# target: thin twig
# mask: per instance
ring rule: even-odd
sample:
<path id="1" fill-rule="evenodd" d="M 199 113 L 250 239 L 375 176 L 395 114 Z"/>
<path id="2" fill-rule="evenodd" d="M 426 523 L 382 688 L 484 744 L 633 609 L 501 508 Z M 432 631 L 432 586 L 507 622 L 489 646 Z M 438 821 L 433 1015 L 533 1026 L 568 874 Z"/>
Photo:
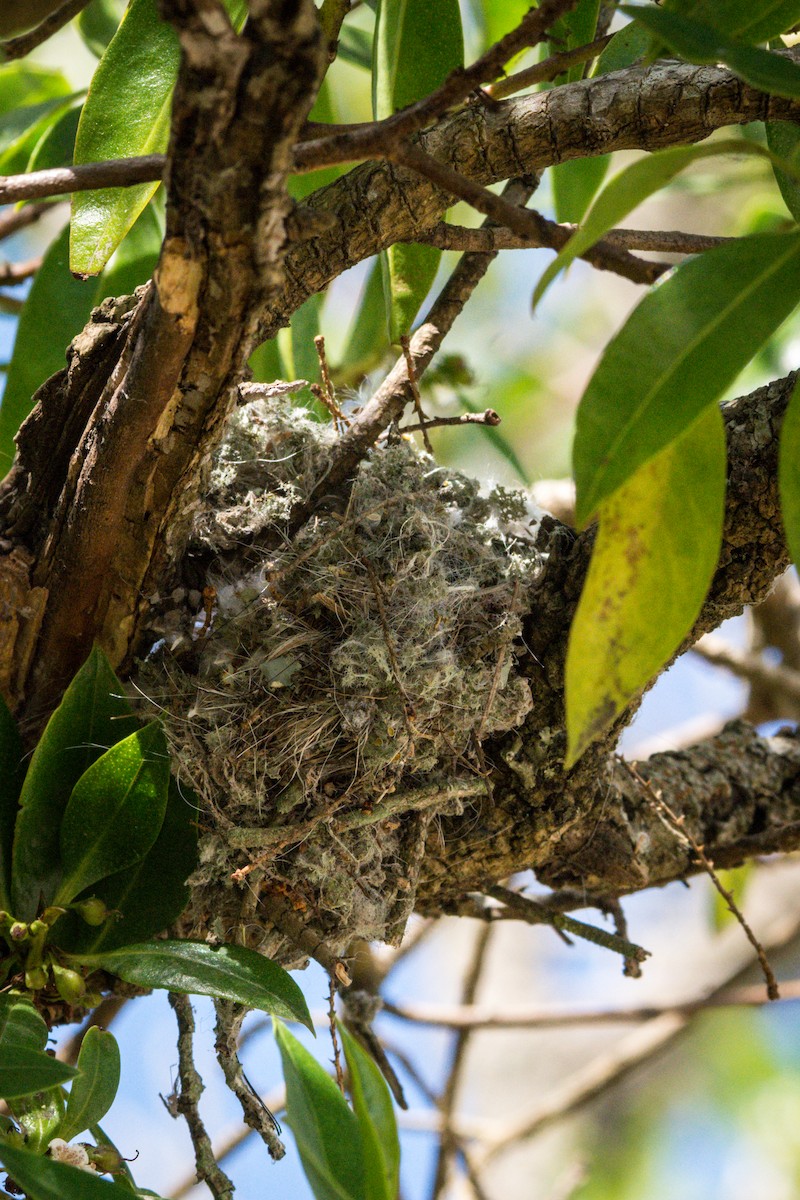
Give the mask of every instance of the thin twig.
<path id="1" fill-rule="evenodd" d="M 613 35 L 606 34 L 585 45 L 555 54 L 532 66 L 487 86 L 483 89 L 492 99 L 499 100 L 509 97 L 528 87 L 544 82 L 552 81 L 570 68 L 593 60 L 605 49 Z"/>
<path id="2" fill-rule="evenodd" d="M 248 1010 L 244 1006 L 235 1004 L 229 1001 L 215 1000 L 216 1023 L 215 1032 L 215 1051 L 228 1088 L 239 1101 L 245 1122 L 264 1142 L 273 1161 L 278 1161 L 285 1156 L 285 1148 L 280 1138 L 280 1127 L 275 1117 L 246 1079 L 238 1056 L 237 1041 L 242 1022 Z"/>
<path id="3" fill-rule="evenodd" d="M 428 179 L 444 191 L 462 199 L 501 225 L 507 225 L 513 232 L 530 238 L 532 244 L 559 250 L 569 241 L 570 233 L 555 222 L 549 221 L 537 212 L 510 204 L 487 188 L 464 176 L 415 146 L 402 145 L 386 153 L 389 159 L 412 170 Z M 671 264 L 645 261 L 601 239 L 580 256 L 597 268 L 610 271 L 638 284 L 652 284 L 669 268 Z"/>
<path id="4" fill-rule="evenodd" d="M 495 885 L 486 890 L 487 895 L 502 902 L 516 917 L 532 924 L 549 924 L 558 932 L 571 935 L 586 940 L 641 963 L 649 956 L 649 952 L 623 938 L 555 911 L 549 910 L 538 902 L 499 885 Z"/>
<path id="5" fill-rule="evenodd" d="M 692 651 L 713 665 L 723 668 L 752 684 L 771 688 L 795 701 L 800 701 L 800 671 L 778 664 L 771 664 L 759 653 L 735 648 L 715 635 L 707 634 L 692 646 Z"/>
<path id="6" fill-rule="evenodd" d="M 110 160 L 42 170 L 18 175 L 0 177 L 0 204 L 13 204 L 21 201 L 109 187 L 127 187 L 144 182 L 160 181 L 165 170 L 166 156 L 159 154 Z"/>
<path id="7" fill-rule="evenodd" d="M 676 814 L 664 800 L 661 794 L 626 760 L 619 758 L 631 777 L 643 788 L 655 811 L 659 813 L 680 840 L 691 849 L 697 860 L 709 876 L 715 888 L 740 925 L 756 954 L 765 981 L 769 1000 L 780 1000 L 779 987 L 763 947 L 736 903 L 731 893 L 721 882 L 711 861 L 687 827 L 684 816 Z"/>
<path id="8" fill-rule="evenodd" d="M 422 406 L 415 366 L 408 335 L 404 334 L 400 337 L 400 342 L 407 369 L 407 375 L 414 406 L 418 419 L 419 427 L 422 433 L 424 447 L 432 457 L 434 452 L 426 426 L 427 422 Z"/>
<path id="9" fill-rule="evenodd" d="M 339 406 L 331 379 L 325 349 L 325 338 L 321 334 L 313 338 L 319 362 L 322 388 L 312 384 L 310 390 L 320 400 L 330 413 L 338 430 L 340 426 L 345 426 L 349 424 Z"/>
<path id="10" fill-rule="evenodd" d="M 392 1016 L 414 1024 L 453 1029 L 469 1028 L 484 1031 L 511 1029 L 534 1029 L 541 1030 L 645 1022 L 668 1013 L 688 1017 L 702 1011 L 733 1007 L 756 1008 L 771 1002 L 765 994 L 763 985 L 759 984 L 721 992 L 717 994 L 680 1003 L 613 1009 L 600 1009 L 571 1012 L 557 1009 L 535 1008 L 512 1011 L 479 1006 L 425 1004 L 421 1002 L 399 1005 L 384 1000 L 383 1011 Z M 781 1001 L 800 999 L 800 979 L 781 981 Z"/>
<path id="11" fill-rule="evenodd" d="M 0 285 L 14 285 L 31 278 L 41 266 L 42 258 L 39 256 L 33 259 L 20 263 L 6 263 L 0 264 Z"/>
<path id="12" fill-rule="evenodd" d="M 400 427 L 399 432 L 405 434 L 432 428 L 461 426 L 473 424 L 494 427 L 498 426 L 502 419 L 494 409 L 487 409 L 481 413 L 468 413 L 457 416 L 447 417 L 427 417 L 424 422 L 414 423 Z"/>
<path id="13" fill-rule="evenodd" d="M 207 1184 L 215 1200 L 231 1200 L 234 1190 L 232 1182 L 220 1167 L 214 1155 L 211 1141 L 199 1112 L 199 1103 L 204 1087 L 202 1080 L 194 1064 L 193 1055 L 194 1015 L 189 997 L 183 994 L 169 992 L 169 1001 L 175 1013 L 179 1031 L 177 1045 L 178 1050 L 180 1091 L 176 1099 L 177 1108 L 186 1120 L 195 1154 L 197 1180 Z"/>
<path id="14" fill-rule="evenodd" d="M 440 221 L 434 228 L 417 240 L 422 244 L 430 244 L 442 249 L 466 252 L 493 252 L 541 247 L 541 242 L 534 237 L 516 233 L 505 227 L 488 227 L 472 228 Z M 617 248 L 680 254 L 696 254 L 732 242 L 733 238 L 675 231 L 660 231 L 617 228 L 608 231 L 604 236 L 604 242 Z M 556 226 L 570 237 L 580 226 L 568 223 L 560 223 Z"/>
<path id="15" fill-rule="evenodd" d="M 438 1104 L 443 1126 L 437 1153 L 430 1196 L 432 1200 L 438 1200 L 446 1188 L 450 1167 L 459 1145 L 449 1129 L 457 1098 L 465 1063 L 470 1034 L 470 1028 L 462 1028 L 457 1031 L 451 1050 L 445 1086 Z M 462 990 L 462 1004 L 469 1005 L 474 1003 L 486 963 L 492 935 L 492 927 L 487 925 L 480 928 L 473 947 L 471 959 L 466 974 Z"/>
<path id="16" fill-rule="evenodd" d="M 344 1095 L 345 1090 L 340 1048 L 337 1030 L 337 1024 L 335 1000 L 337 989 L 335 976 L 330 973 L 329 978 L 328 1009 L 328 1023 L 333 1052 L 332 1064 L 334 1068 L 336 1082 L 340 1092 Z"/>
<path id="17" fill-rule="evenodd" d="M 294 170 L 309 171 L 322 166 L 368 158 L 383 158 L 389 149 L 404 141 L 465 100 L 481 85 L 497 78 L 506 63 L 520 51 L 543 41 L 550 26 L 575 6 L 577 0 L 544 0 L 539 7 L 528 12 L 519 25 L 467 68 L 454 70 L 439 88 L 418 102 L 381 121 L 365 123 L 325 136 L 309 139 L 298 144 L 294 151 Z"/>
<path id="18" fill-rule="evenodd" d="M 62 202 L 55 202 L 40 201 L 24 205 L 21 209 L 13 208 L 0 214 L 0 241 L 21 230 L 37 222 L 48 213 L 57 208 Z"/>
<path id="19" fill-rule="evenodd" d="M 25 56 L 52 36 L 89 5 L 90 0 L 68 0 L 32 30 L 13 39 L 0 43 L 0 61 L 17 59 Z"/>

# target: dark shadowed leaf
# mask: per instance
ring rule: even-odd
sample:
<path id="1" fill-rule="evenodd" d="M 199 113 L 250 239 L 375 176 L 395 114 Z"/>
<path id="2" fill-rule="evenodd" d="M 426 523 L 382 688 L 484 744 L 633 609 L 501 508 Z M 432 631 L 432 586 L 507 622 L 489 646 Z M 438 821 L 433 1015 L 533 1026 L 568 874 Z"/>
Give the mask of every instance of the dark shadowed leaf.
<path id="1" fill-rule="evenodd" d="M 0 1143 L 0 1161 L 18 1186 L 22 1188 L 30 1200 L 130 1200 L 133 1194 L 129 1187 L 102 1179 L 96 1175 L 46 1157 Z"/>
<path id="2" fill-rule="evenodd" d="M 800 163 L 800 126 L 789 122 L 766 122 L 765 127 L 768 147 L 779 159 L 791 164 Z M 777 184 L 788 209 L 795 221 L 800 221 L 800 180 L 774 163 L 773 168 Z"/>
<path id="3" fill-rule="evenodd" d="M 794 308 L 800 296 L 800 233 L 754 236 L 711 250 L 677 268 L 645 297 L 607 348 L 585 393 L 578 412 L 574 456 L 574 470 L 578 491 L 578 519 L 583 525 L 632 473 L 688 427 L 707 404 L 714 402 Z"/>
<path id="4" fill-rule="evenodd" d="M 366 1190 L 366 1176 L 362 1136 L 357 1117 L 349 1107 L 334 1081 L 317 1061 L 283 1025 L 276 1023 L 275 1033 L 282 1060 L 287 1092 L 287 1119 L 295 1136 L 304 1170 L 317 1200 L 373 1200 L 373 1193 Z M 385 1193 L 374 1193 L 374 1200 L 379 1200 Z"/>
<path id="5" fill-rule="evenodd" d="M 101 58 L 116 32 L 125 8 L 124 0 L 94 0 L 78 15 L 75 25 L 81 37 L 88 48 L 97 58 Z"/>
<path id="6" fill-rule="evenodd" d="M 76 1069 L 51 1057 L 42 1051 L 32 1049 L 27 1046 L 14 1046 L 4 1042 L 0 1046 L 0 1096 L 6 1099 L 29 1095 L 58 1086 L 66 1082 L 77 1074 Z"/>
<path id="7" fill-rule="evenodd" d="M 43 1051 L 47 1043 L 48 1031 L 45 1022 L 30 1001 L 10 994 L 2 994 L 0 998 L 0 1057 L 8 1046 Z"/>
<path id="8" fill-rule="evenodd" d="M 22 806 L 16 825 L 13 855 L 13 876 L 12 893 L 15 915 L 29 921 L 35 914 L 41 892 L 49 902 L 61 880 L 61 860 L 59 834 L 62 818 L 74 786 L 90 765 L 110 747 L 135 730 L 137 726 L 120 684 L 102 652 L 95 648 L 70 685 L 48 724 L 33 754 L 20 797 Z"/>
<path id="9" fill-rule="evenodd" d="M 207 995 L 230 1000 L 292 1020 L 296 1020 L 314 1030 L 305 1000 L 298 986 L 288 973 L 268 958 L 240 946 L 228 945 L 213 946 L 202 942 L 165 940 L 138 944 L 103 953 L 77 956 L 86 965 L 104 970 L 138 986 L 160 988 L 188 994 Z"/>
<path id="10" fill-rule="evenodd" d="M 587 577 L 571 630 L 566 665 L 566 696 L 568 743 L 567 766 L 571 766 L 591 742 L 606 731 L 631 700 L 667 662 L 691 628 L 702 606 L 719 557 L 726 481 L 725 435 L 721 414 L 713 405 L 680 436 L 628 478 L 624 485 L 600 505 L 600 525 Z"/>
<path id="11" fill-rule="evenodd" d="M 387 1084 L 374 1060 L 344 1027 L 339 1026 L 350 1076 L 350 1087 L 354 1110 L 358 1120 L 363 1145 L 367 1195 L 373 1200 L 397 1200 L 399 1182 L 400 1147 L 392 1099 Z"/>
<path id="12" fill-rule="evenodd" d="M 77 1064 L 80 1073 L 71 1086 L 64 1117 L 58 1135 L 67 1141 L 101 1121 L 110 1108 L 116 1096 L 120 1080 L 120 1055 L 116 1040 L 111 1033 L 94 1026 L 88 1030 L 82 1042 Z"/>
<path id="13" fill-rule="evenodd" d="M 66 906 L 79 894 L 100 880 L 140 861 L 155 843 L 163 823 L 169 780 L 169 755 L 161 723 L 153 722 L 112 747 L 88 768 L 74 786 L 61 822 L 60 845 L 63 876 L 54 904 Z"/>
<path id="14" fill-rule="evenodd" d="M 748 43 L 764 42 L 791 28 L 800 18 L 800 2 L 796 0 L 669 0 L 665 8 L 723 31 L 729 36 Z"/>

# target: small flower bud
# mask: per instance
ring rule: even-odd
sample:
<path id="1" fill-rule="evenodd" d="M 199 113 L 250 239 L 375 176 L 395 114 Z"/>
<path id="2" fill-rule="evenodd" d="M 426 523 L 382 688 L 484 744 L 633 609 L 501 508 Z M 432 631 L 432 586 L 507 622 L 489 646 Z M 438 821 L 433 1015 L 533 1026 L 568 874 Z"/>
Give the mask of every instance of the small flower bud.
<path id="1" fill-rule="evenodd" d="M 102 1143 L 96 1146 L 86 1143 L 82 1143 L 88 1156 L 88 1160 L 99 1173 L 118 1174 L 123 1168 L 124 1159 L 114 1147 Z"/>
<path id="2" fill-rule="evenodd" d="M 14 921 L 11 926 L 9 931 L 11 938 L 15 941 L 21 941 L 27 939 L 28 935 L 28 924 L 18 921 Z"/>
<path id="3" fill-rule="evenodd" d="M 83 976 L 73 969 L 64 967 L 56 963 L 52 963 L 52 972 L 57 991 L 65 1002 L 72 1005 L 81 1002 L 86 991 L 86 984 Z"/>
<path id="4" fill-rule="evenodd" d="M 46 971 L 42 966 L 37 966 L 25 971 L 25 985 L 28 990 L 33 991 L 37 991 L 46 987 L 48 980 L 48 976 Z"/>
<path id="5" fill-rule="evenodd" d="M 90 926 L 101 926 L 110 914 L 109 910 L 103 901 L 99 898 L 94 896 L 85 900 L 75 903 L 72 907 L 77 914 Z"/>

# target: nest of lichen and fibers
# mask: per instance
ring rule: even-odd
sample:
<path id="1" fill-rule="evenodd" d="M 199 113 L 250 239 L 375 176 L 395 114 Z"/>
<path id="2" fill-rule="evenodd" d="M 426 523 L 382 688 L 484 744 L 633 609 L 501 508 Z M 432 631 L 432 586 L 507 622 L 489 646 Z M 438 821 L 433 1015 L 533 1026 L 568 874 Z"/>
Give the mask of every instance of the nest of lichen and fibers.
<path id="1" fill-rule="evenodd" d="M 299 845 L 306 880 L 316 879 L 314 903 L 319 908 L 326 877 L 333 878 L 331 858 L 351 858 L 351 870 L 385 888 L 386 829 L 370 831 L 369 813 L 393 810 L 396 830 L 407 812 L 441 801 L 441 812 L 480 790 L 479 744 L 483 738 L 519 725 L 531 705 L 529 687 L 514 667 L 523 601 L 538 566 L 532 543 L 519 533 L 529 516 L 524 497 L 502 491 L 482 498 L 475 482 L 439 466 L 406 438 L 388 439 L 363 462 L 347 497 L 322 507 L 285 547 L 258 558 L 258 542 L 275 541 L 274 530 L 323 475 L 334 431 L 284 403 L 253 401 L 238 410 L 214 468 L 209 495 L 195 522 L 194 551 L 215 556 L 213 611 L 192 613 L 189 630 L 164 629 L 167 645 L 176 649 L 146 666 L 143 687 L 168 709 L 167 730 L 181 769 L 198 794 L 228 852 L 227 866 L 242 865 L 246 830 L 251 830 L 253 857 L 266 845 Z M 191 671 L 181 665 L 181 642 L 191 646 Z M 317 870 L 308 864 L 317 843 Z"/>

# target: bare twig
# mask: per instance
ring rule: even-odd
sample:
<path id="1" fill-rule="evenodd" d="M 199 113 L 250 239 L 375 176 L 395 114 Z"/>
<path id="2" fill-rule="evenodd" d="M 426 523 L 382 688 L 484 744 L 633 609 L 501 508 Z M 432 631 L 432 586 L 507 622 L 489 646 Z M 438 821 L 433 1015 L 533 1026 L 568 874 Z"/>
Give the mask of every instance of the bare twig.
<path id="1" fill-rule="evenodd" d="M 322 388 L 312 384 L 310 389 L 313 393 L 329 411 L 338 430 L 342 426 L 347 426 L 349 422 L 342 412 L 337 400 L 335 392 L 331 379 L 326 354 L 324 336 L 320 334 L 313 338 L 319 362 Z"/>
<path id="2" fill-rule="evenodd" d="M 410 340 L 407 334 L 401 337 L 400 341 L 406 365 L 408 379 L 414 406 L 426 451 L 433 457 L 434 452 L 426 426 L 426 418 L 422 406 L 414 361 L 410 346 Z"/>
<path id="3" fill-rule="evenodd" d="M 540 1008 L 503 1010 L 480 1006 L 426 1004 L 421 1002 L 399 1005 L 384 1000 L 383 1012 L 414 1024 L 454 1029 L 479 1029 L 483 1031 L 510 1029 L 554 1029 L 644 1022 L 666 1014 L 675 1014 L 688 1017 L 705 1010 L 733 1007 L 762 1007 L 769 1002 L 762 984 L 729 990 L 677 1004 L 653 1005 L 626 1008 L 577 1011 Z M 800 999 L 800 979 L 781 981 L 781 1001 Z"/>
<path id="4" fill-rule="evenodd" d="M 12 204 L 22 201 L 108 187 L 128 187 L 138 183 L 160 181 L 163 175 L 166 161 L 165 155 L 151 155 L 82 164 L 67 167 L 53 168 L 17 175 L 0 177 L 0 204 Z"/>
<path id="5" fill-rule="evenodd" d="M 732 647 L 722 639 L 712 634 L 707 634 L 692 646 L 692 651 L 713 665 L 726 669 L 736 676 L 754 684 L 770 688 L 796 702 L 800 701 L 800 671 L 778 664 L 768 663 L 761 654 Z"/>
<path id="6" fill-rule="evenodd" d="M 315 170 L 320 166 L 375 157 L 384 157 L 389 149 L 412 136 L 448 110 L 461 103 L 482 84 L 495 79 L 501 72 L 505 63 L 522 49 L 539 44 L 545 37 L 548 29 L 556 20 L 574 7 L 577 0 L 545 0 L 539 7 L 530 11 L 521 23 L 468 68 L 456 70 L 431 94 L 400 112 L 381 121 L 366 123 L 325 136 L 301 142 L 295 147 L 294 168 L 299 171 Z"/>
<path id="7" fill-rule="evenodd" d="M 22 263 L 8 263 L 0 264 L 0 285 L 12 285 L 25 281 L 36 273 L 41 265 L 42 259 L 40 256 Z"/>
<path id="8" fill-rule="evenodd" d="M 625 958 L 641 963 L 649 956 L 649 952 L 617 935 L 587 924 L 548 908 L 538 902 L 499 885 L 487 889 L 487 895 L 502 902 L 515 917 L 531 924 L 547 924 L 563 935 L 568 934 L 586 940 L 622 955 Z"/>
<path id="9" fill-rule="evenodd" d="M 333 1053 L 332 1064 L 334 1068 L 336 1082 L 341 1094 L 344 1095 L 344 1078 L 339 1041 L 337 1031 L 337 1024 L 335 1000 L 337 991 L 335 975 L 329 974 L 328 1023 Z"/>
<path id="10" fill-rule="evenodd" d="M 467 1026 L 457 1031 L 451 1050 L 445 1086 L 438 1105 L 443 1125 L 438 1149 L 431 1190 L 431 1200 L 437 1200 L 444 1193 L 452 1160 L 459 1144 L 451 1132 L 449 1126 L 454 1111 L 466 1058 L 470 1032 Z M 491 939 L 492 930 L 490 924 L 480 928 L 473 947 L 471 959 L 462 987 L 462 1003 L 469 1006 L 475 1001 L 486 962 Z"/>
<path id="11" fill-rule="evenodd" d="M 242 1022 L 247 1012 L 246 1008 L 228 1001 L 216 1000 L 215 1051 L 227 1085 L 239 1101 L 245 1122 L 264 1142 L 273 1161 L 278 1161 L 285 1156 L 285 1148 L 280 1138 L 280 1127 L 273 1114 L 250 1085 L 245 1076 L 238 1056 L 237 1041 Z"/>
<path id="12" fill-rule="evenodd" d="M 553 80 L 572 67 L 589 62 L 600 54 L 608 44 L 612 36 L 607 34 L 585 45 L 552 55 L 543 61 L 496 82 L 486 86 L 484 90 L 493 100 L 500 100 L 515 94 L 528 87 Z"/>
<path id="13" fill-rule="evenodd" d="M 91 0 L 66 0 L 65 3 L 32 30 L 16 38 L 0 43 L 0 62 L 4 59 L 7 61 L 23 57 L 52 36 L 83 10 Z"/>
<path id="14" fill-rule="evenodd" d="M 780 996 L 778 984 L 763 947 L 736 903 L 731 893 L 721 882 L 712 862 L 707 857 L 702 847 L 687 828 L 684 817 L 677 815 L 664 800 L 659 792 L 626 760 L 620 759 L 633 779 L 643 788 L 650 799 L 655 810 L 665 819 L 667 824 L 684 843 L 691 848 L 698 862 L 709 876 L 714 886 L 741 927 L 755 952 L 765 980 L 768 1000 L 779 1000 Z"/>
<path id="15" fill-rule="evenodd" d="M 470 252 L 492 252 L 540 247 L 542 243 L 534 238 L 513 232 L 508 227 L 489 227 L 471 228 L 440 221 L 430 232 L 419 239 L 422 244 L 430 244 L 442 249 Z M 700 253 L 730 242 L 731 238 L 674 231 L 659 231 L 619 228 L 610 230 L 604 236 L 604 242 L 618 248 L 632 250 L 684 254 Z M 561 222 L 557 227 L 571 237 L 578 225 Z"/>
<path id="16" fill-rule="evenodd" d="M 177 1097 L 177 1108 L 187 1122 L 195 1154 L 197 1179 L 207 1184 L 215 1200 L 231 1200 L 234 1192 L 233 1184 L 219 1165 L 214 1155 L 211 1141 L 199 1112 L 199 1101 L 204 1089 L 202 1079 L 194 1066 L 193 1053 L 194 1016 L 189 996 L 170 992 L 169 1001 L 175 1013 L 178 1025 L 178 1043 L 180 1092 Z"/>
<path id="17" fill-rule="evenodd" d="M 22 209 L 13 208 L 0 214 L 0 241 L 38 221 L 49 212 L 53 211 L 61 202 L 40 202 L 23 205 Z"/>
<path id="18" fill-rule="evenodd" d="M 412 170 L 428 179 L 444 191 L 464 200 L 499 224 L 508 226 L 513 232 L 530 238 L 532 244 L 559 250 L 569 241 L 570 232 L 535 211 L 513 205 L 481 185 L 454 170 L 417 147 L 403 145 L 386 153 L 389 159 Z M 669 268 L 669 264 L 642 260 L 601 239 L 580 256 L 597 268 L 610 271 L 639 284 L 652 284 Z"/>
<path id="19" fill-rule="evenodd" d="M 501 418 L 495 410 L 487 409 L 481 413 L 468 413 L 450 417 L 426 417 L 424 424 L 420 422 L 402 426 L 399 431 L 404 434 L 420 431 L 424 429 L 470 425 L 471 424 L 495 427 L 501 423 Z"/>

